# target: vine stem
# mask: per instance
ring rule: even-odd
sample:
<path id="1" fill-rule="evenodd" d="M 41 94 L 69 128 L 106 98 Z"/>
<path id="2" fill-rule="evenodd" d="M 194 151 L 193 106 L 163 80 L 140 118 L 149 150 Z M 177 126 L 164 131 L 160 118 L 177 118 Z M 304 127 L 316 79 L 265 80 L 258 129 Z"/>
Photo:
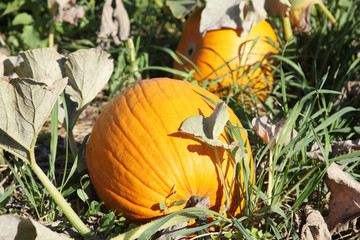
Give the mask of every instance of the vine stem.
<path id="1" fill-rule="evenodd" d="M 268 201 L 268 205 L 271 205 L 272 197 L 273 178 L 273 164 L 272 166 L 273 160 L 273 152 L 272 148 L 270 148 L 269 159 L 269 164 L 268 181 L 268 186 L 267 191 Z"/>
<path id="2" fill-rule="evenodd" d="M 215 147 L 212 148 L 214 149 L 217 161 L 220 175 L 223 185 L 223 186 L 225 193 L 226 197 L 226 201 L 224 205 L 225 205 L 223 209 L 222 210 L 222 214 L 226 212 L 229 207 L 230 202 L 230 198 L 228 190 L 226 186 L 226 182 L 223 173 L 221 163 L 218 153 L 217 148 Z"/>
<path id="3" fill-rule="evenodd" d="M 86 226 L 75 212 L 57 189 L 42 170 L 37 164 L 35 160 L 35 156 L 34 151 L 31 151 L 30 156 L 30 166 L 33 171 L 37 176 L 43 185 L 47 190 L 68 219 L 72 225 L 76 228 L 83 237 L 88 237 L 92 236 L 92 233 L 90 229 Z"/>

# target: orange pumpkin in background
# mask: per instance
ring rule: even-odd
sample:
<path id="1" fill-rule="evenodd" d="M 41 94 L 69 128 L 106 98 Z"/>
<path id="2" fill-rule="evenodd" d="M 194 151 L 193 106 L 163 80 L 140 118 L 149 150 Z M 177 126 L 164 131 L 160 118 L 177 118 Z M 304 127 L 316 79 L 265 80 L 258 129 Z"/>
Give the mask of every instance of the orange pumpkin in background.
<path id="1" fill-rule="evenodd" d="M 205 98 L 210 99 L 215 102 L 221 101 L 217 96 L 198 86 L 185 81 L 163 78 L 157 79 L 143 80 L 129 89 L 113 98 L 105 107 L 95 123 L 86 148 L 86 159 L 91 180 L 98 195 L 108 209 L 115 209 L 119 212 L 123 213 L 129 222 L 143 223 L 164 215 L 184 208 L 186 203 L 192 196 L 209 197 L 211 210 L 220 211 L 226 198 L 219 175 L 216 158 L 213 148 L 179 131 L 182 122 L 189 117 L 201 114 L 207 118 L 216 107 Z M 218 147 L 219 154 L 227 185 L 231 183 L 234 169 L 227 152 Z M 244 208 L 245 199 L 238 199 L 238 191 L 233 191 L 229 212 L 233 214 L 239 213 L 239 204 Z M 241 136 L 246 145 L 248 154 L 246 158 L 253 170 L 253 159 L 245 130 L 241 130 Z M 240 121 L 229 107 L 230 123 L 242 127 Z M 225 143 L 229 143 L 230 139 L 227 133 L 223 132 L 218 139 Z M 160 209 L 160 203 L 165 203 L 168 207 L 168 212 Z M 176 202 L 184 200 L 180 206 L 171 206 L 171 202 Z M 239 189 L 238 180 L 235 186 Z"/>
<path id="2" fill-rule="evenodd" d="M 241 37 L 242 29 L 223 28 L 219 30 L 208 31 L 203 38 L 200 32 L 200 23 L 201 13 L 203 8 L 198 8 L 188 19 L 184 27 L 182 36 L 177 48 L 178 55 L 184 64 L 174 63 L 174 68 L 178 70 L 194 69 L 193 64 L 197 67 L 194 78 L 202 84 L 206 78 L 210 80 L 210 91 L 215 92 L 219 95 L 229 95 L 230 85 L 234 85 L 236 90 L 248 94 L 254 95 L 264 100 L 273 82 L 273 76 L 267 76 L 271 73 L 272 69 L 268 64 L 267 56 L 278 52 L 276 48 L 266 39 L 269 38 L 278 46 L 277 36 L 269 23 L 265 21 L 253 26 L 249 34 L 245 36 Z M 183 55 L 191 61 L 190 62 L 180 56 Z M 260 62 L 260 67 L 253 65 Z"/>

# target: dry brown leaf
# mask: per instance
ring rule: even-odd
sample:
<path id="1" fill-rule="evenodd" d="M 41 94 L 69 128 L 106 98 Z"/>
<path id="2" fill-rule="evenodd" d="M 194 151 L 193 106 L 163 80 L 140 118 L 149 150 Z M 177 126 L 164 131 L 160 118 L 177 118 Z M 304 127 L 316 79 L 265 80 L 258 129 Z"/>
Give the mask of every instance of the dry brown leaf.
<path id="1" fill-rule="evenodd" d="M 322 0 L 294 0 L 290 2 L 292 2 L 292 6 L 290 10 L 290 18 L 294 31 L 301 32 L 307 32 L 311 30 L 310 19 L 310 13 L 312 5 L 316 3 L 322 2 Z"/>
<path id="2" fill-rule="evenodd" d="M 346 154 L 357 151 L 360 151 L 360 139 L 355 139 L 357 140 L 336 141 L 332 142 L 332 143 L 329 148 L 329 158 L 332 158 L 337 156 Z M 324 157 L 317 142 L 312 145 L 311 149 L 308 153 L 307 151 L 307 156 L 312 159 L 320 161 L 325 161 Z"/>
<path id="3" fill-rule="evenodd" d="M 127 40 L 130 35 L 130 21 L 126 10 L 121 0 L 107 0 L 105 4 L 103 9 L 101 22 L 100 31 L 97 37 L 99 38 L 98 43 L 100 43 L 99 48 L 105 49 L 109 46 L 104 42 L 100 38 L 112 38 L 115 44 L 118 45 L 123 41 Z"/>
<path id="4" fill-rule="evenodd" d="M 64 21 L 76 26 L 78 25 L 77 21 L 78 19 L 82 19 L 85 15 L 85 9 L 81 6 L 76 5 L 76 0 L 59 0 L 57 1 L 52 1 L 55 2 L 52 6 L 57 10 L 55 15 L 54 16 L 54 21 L 57 22 L 62 22 Z"/>
<path id="5" fill-rule="evenodd" d="M 329 240 L 331 239 L 331 235 L 325 222 L 323 217 L 319 211 L 313 209 L 309 206 L 305 206 L 304 213 L 306 221 L 302 228 L 301 233 L 301 240 Z"/>
<path id="6" fill-rule="evenodd" d="M 260 118 L 255 118 L 251 121 L 253 126 L 256 130 L 256 134 L 267 144 L 272 141 L 273 137 L 274 138 L 276 139 L 272 142 L 271 147 L 275 145 L 278 140 L 280 136 L 279 134 L 283 128 L 286 121 L 286 119 L 281 120 L 277 123 L 272 123 L 271 119 L 269 115 L 267 115 Z M 297 134 L 296 129 L 292 129 L 287 135 L 284 145 L 288 145 L 292 138 L 294 138 Z"/>
<path id="7" fill-rule="evenodd" d="M 344 230 L 348 230 L 350 225 L 355 225 L 356 220 L 360 215 L 360 183 L 354 179 L 349 175 L 341 170 L 340 166 L 333 162 L 327 170 L 327 175 L 325 178 L 325 182 L 331 193 L 329 205 L 329 214 L 327 218 L 326 217 L 326 222 L 331 233 L 332 234 L 338 233 Z"/>
<path id="8" fill-rule="evenodd" d="M 342 93 L 342 94 L 338 96 L 337 100 L 335 101 L 333 105 L 333 109 L 335 110 L 338 106 L 343 104 L 349 102 L 354 99 L 359 95 L 360 91 L 360 80 L 354 80 L 356 81 L 352 81 L 348 82 L 347 86 L 344 86 L 341 91 Z"/>

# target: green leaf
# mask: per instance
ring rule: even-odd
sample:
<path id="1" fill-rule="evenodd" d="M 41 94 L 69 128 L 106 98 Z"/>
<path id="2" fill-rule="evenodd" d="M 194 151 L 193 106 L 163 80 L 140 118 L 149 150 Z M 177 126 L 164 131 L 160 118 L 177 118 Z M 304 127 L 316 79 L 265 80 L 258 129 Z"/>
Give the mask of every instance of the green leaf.
<path id="1" fill-rule="evenodd" d="M 16 68 L 16 73 L 21 77 L 32 78 L 38 81 L 46 82 L 48 84 L 52 84 L 52 81 L 66 77 L 65 76 L 65 72 L 64 65 L 66 58 L 62 55 L 52 48 L 40 48 L 23 52 L 19 54 L 23 59 L 25 61 L 21 63 L 19 67 Z"/>
<path id="2" fill-rule="evenodd" d="M 92 101 L 95 97 L 104 87 L 110 78 L 113 71 L 113 60 L 109 59 L 110 55 L 106 52 L 93 49 L 88 50 L 82 49 L 68 55 L 68 59 L 65 64 L 66 76 L 68 76 L 71 85 L 67 86 L 65 91 L 70 122 L 70 130 L 73 127 L 79 115 L 86 105 Z"/>
<path id="3" fill-rule="evenodd" d="M 166 2 L 172 13 L 176 18 L 182 18 L 186 16 L 196 5 L 198 1 L 199 0 L 167 0 Z"/>
<path id="4" fill-rule="evenodd" d="M 90 198 L 88 196 L 83 189 L 77 189 L 77 194 L 82 201 L 85 202 Z"/>
<path id="5" fill-rule="evenodd" d="M 16 15 L 12 22 L 13 25 L 24 25 L 33 23 L 34 21 L 33 17 L 31 15 L 27 13 L 20 13 Z"/>
<path id="6" fill-rule="evenodd" d="M 229 119 L 230 115 L 227 110 L 227 105 L 223 102 L 218 102 L 214 111 L 209 117 L 205 118 L 201 115 L 192 116 L 186 119 L 182 124 L 180 128 L 180 132 L 186 133 L 212 146 L 228 146 L 217 139 L 220 135 Z"/>
<path id="7" fill-rule="evenodd" d="M 24 159 L 29 159 L 30 152 L 34 149 L 36 137 L 51 111 L 59 95 L 64 89 L 67 83 L 67 79 L 65 78 L 55 81 L 54 84 L 50 85 L 27 78 L 20 78 L 12 79 L 5 77 L 0 77 L 0 115 L 2 120 L 0 122 L 0 147 Z"/>
<path id="8" fill-rule="evenodd" d="M 33 25 L 26 25 L 23 27 L 23 31 L 21 35 L 21 36 L 24 42 L 24 43 L 28 45 L 30 49 L 41 47 L 41 43 L 40 36 L 39 32 L 35 29 Z"/>

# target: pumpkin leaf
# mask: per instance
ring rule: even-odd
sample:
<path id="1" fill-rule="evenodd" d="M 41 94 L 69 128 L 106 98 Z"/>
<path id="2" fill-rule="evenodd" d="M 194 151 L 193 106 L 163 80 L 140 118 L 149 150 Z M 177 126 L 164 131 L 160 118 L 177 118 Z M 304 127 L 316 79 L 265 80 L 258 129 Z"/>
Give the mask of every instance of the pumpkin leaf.
<path id="1" fill-rule="evenodd" d="M 65 63 L 66 77 L 68 75 L 70 84 L 65 88 L 65 93 L 67 108 L 69 114 L 70 130 L 73 127 L 78 117 L 87 104 L 91 102 L 96 97 L 97 93 L 101 91 L 109 80 L 113 70 L 113 60 L 109 59 L 109 54 L 103 51 L 92 49 L 88 50 L 82 49 L 68 55 L 68 59 Z M 62 111 L 62 117 L 65 115 Z"/>
<path id="2" fill-rule="evenodd" d="M 69 240 L 69 238 L 62 234 L 57 233 L 52 231 L 48 228 L 32 219 L 20 216 L 11 215 L 7 214 L 9 215 L 4 215 L 0 216 L 0 239 L 42 239 L 65 240 Z"/>
<path id="3" fill-rule="evenodd" d="M 37 81 L 45 82 L 50 80 L 54 81 L 65 77 L 65 73 L 63 65 L 66 60 L 66 58 L 62 55 L 52 48 L 37 48 L 39 49 L 30 50 L 19 53 L 23 60 L 18 67 L 14 68 L 19 77 L 30 78 L 34 79 Z M 52 82 L 47 82 L 47 84 L 52 84 Z"/>
<path id="4" fill-rule="evenodd" d="M 227 110 L 226 104 L 223 102 L 218 102 L 214 111 L 209 117 L 205 118 L 201 115 L 192 116 L 186 119 L 181 125 L 180 130 L 182 132 L 190 135 L 201 141 L 202 141 L 212 146 L 228 146 L 217 139 L 220 135 L 224 128 L 230 116 Z"/>
<path id="5" fill-rule="evenodd" d="M 67 78 L 60 79 L 55 81 L 51 85 L 28 78 L 19 78 L 11 79 L 7 77 L 0 77 L 0 115 L 2 120 L 0 122 L 0 147 L 24 159 L 29 159 L 30 152 L 34 149 L 36 137 L 51 111 L 53 106 L 61 92 L 63 91 L 67 83 Z"/>
<path id="6" fill-rule="evenodd" d="M 273 16 L 279 15 L 284 16 L 288 15 L 291 5 L 288 0 L 255 0 L 251 1 L 243 0 L 233 0 L 225 1 L 220 4 L 217 0 L 207 0 L 206 5 L 201 15 L 200 26 L 200 31 L 203 35 L 208 31 L 221 29 L 222 27 L 237 29 L 242 28 L 241 36 L 247 35 L 251 30 L 253 26 L 265 20 L 268 15 Z"/>
<path id="7" fill-rule="evenodd" d="M 199 0 L 167 0 L 166 3 L 172 13 L 174 17 L 179 18 L 179 19 L 184 17 L 197 5 L 198 1 Z"/>

